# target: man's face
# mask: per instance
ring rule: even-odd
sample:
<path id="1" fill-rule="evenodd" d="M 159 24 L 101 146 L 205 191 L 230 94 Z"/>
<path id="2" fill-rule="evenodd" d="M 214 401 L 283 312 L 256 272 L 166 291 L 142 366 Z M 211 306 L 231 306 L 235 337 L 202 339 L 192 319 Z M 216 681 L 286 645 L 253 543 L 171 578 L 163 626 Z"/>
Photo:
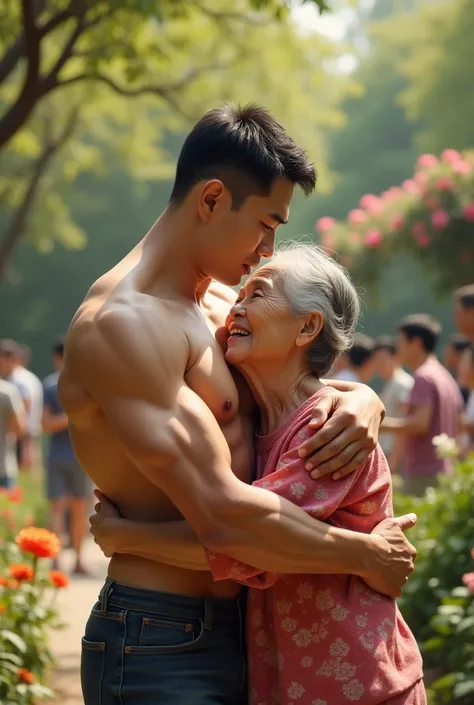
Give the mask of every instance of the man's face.
<path id="1" fill-rule="evenodd" d="M 376 351 L 373 359 L 374 373 L 384 379 L 388 379 L 392 376 L 396 362 L 396 357 L 390 350 L 381 348 Z"/>
<path id="2" fill-rule="evenodd" d="M 398 335 L 397 344 L 397 349 L 399 358 L 402 364 L 406 365 L 411 368 L 415 365 L 414 361 L 417 357 L 417 353 L 419 348 L 419 341 L 416 339 L 409 340 L 405 334 L 400 331 Z"/>
<path id="3" fill-rule="evenodd" d="M 259 263 L 261 257 L 271 257 L 274 250 L 276 229 L 281 224 L 287 222 L 294 186 L 289 180 L 281 178 L 275 181 L 268 196 L 249 195 L 238 210 L 232 210 L 232 194 L 219 182 L 209 182 L 209 190 L 207 194 L 203 191 L 199 205 L 202 223 L 196 257 L 200 270 L 208 276 L 232 287 L 240 283 L 242 276 L 248 275 Z"/>
<path id="4" fill-rule="evenodd" d="M 472 341 L 474 341 L 474 308 L 464 307 L 460 302 L 456 302 L 454 309 L 454 318 L 456 327 L 461 334 L 464 335 Z"/>

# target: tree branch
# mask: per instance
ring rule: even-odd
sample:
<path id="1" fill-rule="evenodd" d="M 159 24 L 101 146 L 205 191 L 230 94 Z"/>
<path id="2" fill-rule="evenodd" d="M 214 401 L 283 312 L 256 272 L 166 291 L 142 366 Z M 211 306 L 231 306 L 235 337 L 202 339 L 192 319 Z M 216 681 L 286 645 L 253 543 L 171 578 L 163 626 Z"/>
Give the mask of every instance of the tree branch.
<path id="1" fill-rule="evenodd" d="M 32 0 L 22 0 L 23 26 L 23 34 L 26 52 L 27 66 L 25 81 L 16 101 L 10 107 L 0 121 L 0 150 L 26 121 L 35 105 L 39 80 L 40 60 L 40 39 L 35 21 L 35 17 Z"/>
<path id="2" fill-rule="evenodd" d="M 50 164 L 52 159 L 72 135 L 76 127 L 79 114 L 78 107 L 72 111 L 63 129 L 56 139 L 48 138 L 46 139 L 41 153 L 34 165 L 28 185 L 25 191 L 21 202 L 13 214 L 9 225 L 4 233 L 0 246 L 0 278 L 4 275 L 8 264 L 15 248 L 22 236 L 27 225 L 29 215 L 34 204 L 42 177 Z"/>
<path id="3" fill-rule="evenodd" d="M 5 52 L 3 56 L 0 60 L 0 85 L 4 82 L 16 67 L 19 61 L 25 55 L 25 40 L 24 33 L 21 33 Z M 43 25 L 37 29 L 38 35 L 40 40 L 66 21 L 74 16 L 85 4 L 80 0 L 72 0 L 66 9 L 52 17 Z"/>

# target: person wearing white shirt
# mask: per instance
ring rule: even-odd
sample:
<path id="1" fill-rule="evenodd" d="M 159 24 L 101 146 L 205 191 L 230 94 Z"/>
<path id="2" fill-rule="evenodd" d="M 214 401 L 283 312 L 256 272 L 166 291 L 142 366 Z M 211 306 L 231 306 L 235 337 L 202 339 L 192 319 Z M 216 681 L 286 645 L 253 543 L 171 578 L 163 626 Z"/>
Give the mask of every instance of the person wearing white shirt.
<path id="1" fill-rule="evenodd" d="M 391 418 L 403 418 L 406 414 L 410 393 L 414 384 L 414 378 L 402 368 L 397 351 L 396 339 L 391 336 L 380 336 L 375 343 L 374 369 L 376 374 L 384 380 L 385 384 L 380 394 L 386 410 L 386 415 Z M 400 469 L 403 455 L 403 438 L 387 432 L 379 434 L 379 441 L 382 448 L 389 461 L 392 471 Z"/>
<path id="2" fill-rule="evenodd" d="M 24 386 L 27 390 L 30 401 L 28 412 L 28 435 L 24 442 L 23 447 L 22 463 L 24 467 L 29 467 L 33 466 L 37 468 L 41 466 L 41 444 L 42 424 L 43 402 L 43 385 L 39 378 L 32 372 L 28 368 L 31 356 L 31 351 L 26 345 L 19 345 L 18 348 L 17 364 L 11 375 L 11 379 L 14 383 L 18 382 Z"/>

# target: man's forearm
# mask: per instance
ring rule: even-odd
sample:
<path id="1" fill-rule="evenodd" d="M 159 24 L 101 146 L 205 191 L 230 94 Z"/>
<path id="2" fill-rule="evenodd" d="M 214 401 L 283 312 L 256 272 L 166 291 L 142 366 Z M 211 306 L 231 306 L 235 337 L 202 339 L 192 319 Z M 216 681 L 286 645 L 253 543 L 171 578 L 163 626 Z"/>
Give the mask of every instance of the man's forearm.
<path id="1" fill-rule="evenodd" d="M 390 432 L 399 435 L 423 435 L 427 429 L 423 427 L 417 420 L 410 417 L 404 418 L 385 418 L 381 426 L 382 430 Z"/>
<path id="2" fill-rule="evenodd" d="M 113 544 L 114 552 L 139 556 L 158 563 L 163 563 L 176 567 L 200 571 L 209 570 L 204 547 L 199 543 L 195 533 L 187 522 L 183 521 L 169 522 L 163 524 L 134 522 L 123 519 L 117 519 L 109 524 L 109 534 Z"/>
<path id="3" fill-rule="evenodd" d="M 340 380 L 329 380 L 325 379 L 321 382 L 339 391 L 346 392 L 350 392 L 358 390 L 366 393 L 368 398 L 372 403 L 375 399 L 380 404 L 381 416 L 383 419 L 385 415 L 385 408 L 380 398 L 369 386 L 362 383 L 352 382 Z"/>

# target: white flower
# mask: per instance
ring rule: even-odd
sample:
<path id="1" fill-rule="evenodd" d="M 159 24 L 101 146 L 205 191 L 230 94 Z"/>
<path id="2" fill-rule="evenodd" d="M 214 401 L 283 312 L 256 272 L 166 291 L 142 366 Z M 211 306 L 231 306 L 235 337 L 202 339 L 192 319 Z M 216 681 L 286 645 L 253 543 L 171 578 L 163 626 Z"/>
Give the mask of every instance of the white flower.
<path id="1" fill-rule="evenodd" d="M 337 662 L 334 667 L 334 676 L 337 681 L 347 681 L 355 675 L 356 671 L 356 666 L 353 665 L 346 662 Z"/>
<path id="2" fill-rule="evenodd" d="M 312 641 L 312 632 L 308 629 L 301 629 L 295 634 L 294 634 L 292 638 L 296 645 L 301 648 L 308 646 Z"/>
<path id="3" fill-rule="evenodd" d="M 312 701 L 311 705 L 328 705 L 326 700 L 319 699 Z"/>
<path id="4" fill-rule="evenodd" d="M 264 662 L 269 665 L 272 666 L 276 667 L 278 664 L 277 658 L 277 654 L 275 650 L 269 649 L 271 650 L 266 651 L 264 655 Z"/>
<path id="5" fill-rule="evenodd" d="M 313 586 L 309 583 L 300 583 L 300 584 L 297 589 L 297 593 L 300 599 L 299 601 L 301 601 L 305 599 L 309 599 L 313 597 Z"/>
<path id="6" fill-rule="evenodd" d="M 329 497 L 329 493 L 326 489 L 322 487 L 318 487 L 315 492 L 314 494 L 314 498 L 323 500 L 328 498 Z"/>
<path id="7" fill-rule="evenodd" d="M 334 601 L 332 597 L 329 589 L 323 591 L 319 591 L 316 595 L 316 605 L 319 610 L 324 611 L 331 609 L 334 605 Z"/>
<path id="8" fill-rule="evenodd" d="M 348 644 L 339 637 L 335 641 L 330 644 L 329 651 L 331 656 L 335 658 L 342 658 L 346 657 L 350 650 Z"/>
<path id="9" fill-rule="evenodd" d="M 442 459 L 447 458 L 451 458 L 459 456 L 460 448 L 455 438 L 451 438 L 446 434 L 441 434 L 432 438 L 432 443 L 436 450 L 438 458 Z"/>
<path id="10" fill-rule="evenodd" d="M 360 700 L 364 693 L 364 686 L 357 679 L 353 679 L 343 685 L 343 692 L 347 699 L 353 701 Z"/>
<path id="11" fill-rule="evenodd" d="M 309 656 L 304 656 L 301 660 L 301 666 L 305 668 L 308 668 L 312 666 L 313 664 L 313 659 Z"/>
<path id="12" fill-rule="evenodd" d="M 283 621 L 282 619 L 281 625 L 282 629 L 288 632 L 294 632 L 297 627 L 297 621 L 288 617 L 286 617 Z"/>
<path id="13" fill-rule="evenodd" d="M 291 491 L 292 495 L 298 499 L 300 499 L 304 496 L 306 489 L 306 488 L 305 484 L 301 482 L 296 482 L 298 483 L 293 483 L 291 486 Z"/>
<path id="14" fill-rule="evenodd" d="M 372 651 L 375 647 L 375 642 L 374 638 L 375 636 L 374 632 L 370 631 L 365 634 L 361 635 L 359 638 L 359 640 L 363 647 L 369 651 Z"/>
<path id="15" fill-rule="evenodd" d="M 295 682 L 292 682 L 292 683 L 289 687 L 287 692 L 289 697 L 294 700 L 300 699 L 305 692 L 305 688 L 300 684 Z"/>
<path id="16" fill-rule="evenodd" d="M 316 675 L 331 677 L 333 674 L 334 665 L 333 662 L 329 661 L 324 661 L 316 673 Z"/>
<path id="17" fill-rule="evenodd" d="M 289 613 L 291 608 L 291 604 L 289 601 L 285 601 L 281 600 L 283 601 L 277 601 L 276 604 L 277 613 L 281 615 L 285 615 Z"/>
<path id="18" fill-rule="evenodd" d="M 357 626 L 361 627 L 362 628 L 366 626 L 367 624 L 367 615 L 365 614 L 358 614 L 355 619 Z"/>
<path id="19" fill-rule="evenodd" d="M 265 631 L 262 630 L 256 634 L 255 640 L 256 644 L 261 647 L 264 647 L 269 645 L 269 637 Z"/>
<path id="20" fill-rule="evenodd" d="M 339 604 L 335 606 L 331 612 L 332 619 L 336 621 L 345 621 L 349 614 L 349 610 L 343 607 L 343 606 Z"/>

